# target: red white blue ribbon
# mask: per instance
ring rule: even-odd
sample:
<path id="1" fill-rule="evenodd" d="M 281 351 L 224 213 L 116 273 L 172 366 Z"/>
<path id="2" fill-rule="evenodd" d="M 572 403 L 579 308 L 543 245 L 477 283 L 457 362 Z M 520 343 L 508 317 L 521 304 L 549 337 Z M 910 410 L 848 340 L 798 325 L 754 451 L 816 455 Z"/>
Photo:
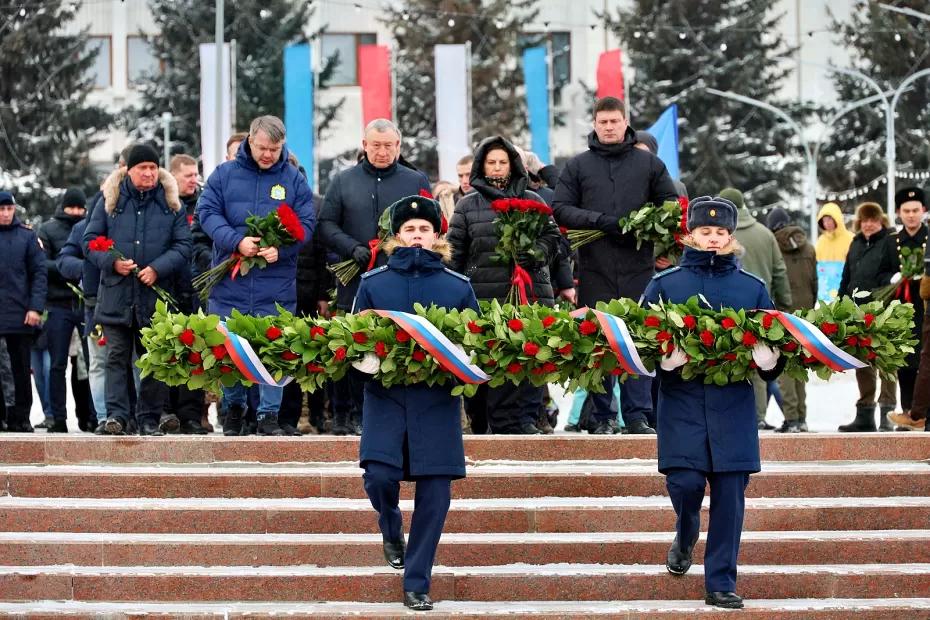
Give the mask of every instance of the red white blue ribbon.
<path id="1" fill-rule="evenodd" d="M 380 310 L 370 310 L 379 316 L 390 319 L 398 326 L 408 333 L 420 346 L 431 354 L 442 366 L 464 383 L 473 384 L 480 384 L 486 382 L 491 378 L 478 367 L 470 363 L 470 359 L 465 352 L 454 344 L 424 317 L 413 314 L 398 311 Z"/>
<path id="2" fill-rule="evenodd" d="M 245 379 L 256 384 L 283 387 L 292 381 L 294 377 L 285 377 L 277 382 L 265 367 L 247 340 L 229 331 L 224 322 L 220 322 L 217 328 L 226 338 L 225 347 L 236 368 L 240 371 Z"/>
<path id="3" fill-rule="evenodd" d="M 583 318 L 589 310 L 594 314 L 607 340 L 610 347 L 617 357 L 623 371 L 630 375 L 640 375 L 654 377 L 655 371 L 649 371 L 642 361 L 635 346 L 635 344 L 625 323 L 621 318 L 602 311 L 585 307 L 571 312 L 572 317 Z"/>
<path id="4" fill-rule="evenodd" d="M 828 339 L 816 326 L 796 315 L 788 314 L 775 310 L 761 310 L 776 318 L 801 345 L 815 359 L 836 372 L 841 372 L 852 369 L 865 368 L 868 364 L 843 351 Z"/>

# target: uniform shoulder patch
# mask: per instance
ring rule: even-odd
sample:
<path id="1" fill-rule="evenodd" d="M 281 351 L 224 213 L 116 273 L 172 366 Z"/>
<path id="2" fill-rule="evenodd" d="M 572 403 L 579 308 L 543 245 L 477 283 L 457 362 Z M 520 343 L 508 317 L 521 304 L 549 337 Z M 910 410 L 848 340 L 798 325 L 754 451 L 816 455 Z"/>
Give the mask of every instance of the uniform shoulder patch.
<path id="1" fill-rule="evenodd" d="M 740 268 L 742 269 L 739 269 L 740 273 L 744 274 L 754 279 L 764 286 L 766 286 L 766 285 L 763 279 L 757 275 L 745 270 L 745 269 Z"/>
<path id="2" fill-rule="evenodd" d="M 675 266 L 677 267 L 670 268 L 663 271 L 655 274 L 652 278 L 654 280 L 658 279 L 681 270 L 681 266 Z"/>
<path id="3" fill-rule="evenodd" d="M 471 281 L 469 277 L 465 275 L 445 267 L 444 270 L 445 272 L 462 280 L 467 282 Z"/>
<path id="4" fill-rule="evenodd" d="M 377 274 L 382 273 L 388 269 L 388 265 L 385 265 L 366 272 L 361 275 L 361 279 L 366 279 Z"/>

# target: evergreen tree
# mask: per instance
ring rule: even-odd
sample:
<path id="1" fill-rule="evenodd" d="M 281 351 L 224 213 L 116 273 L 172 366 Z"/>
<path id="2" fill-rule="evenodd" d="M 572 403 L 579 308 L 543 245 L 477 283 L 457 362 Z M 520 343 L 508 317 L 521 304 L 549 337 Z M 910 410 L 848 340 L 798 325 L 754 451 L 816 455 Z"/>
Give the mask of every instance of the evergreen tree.
<path id="1" fill-rule="evenodd" d="M 705 88 L 733 92 L 785 108 L 776 98 L 787 73 L 778 58 L 791 52 L 778 28 L 779 15 L 773 13 L 774 0 L 635 0 L 630 8 L 605 15 L 608 26 L 620 39 L 636 74 L 627 89 L 631 107 L 631 124 L 636 128 L 647 128 L 672 102 L 679 105 L 680 173 L 691 195 L 715 194 L 728 185 L 743 190 L 750 208 L 761 208 L 790 200 L 793 206 L 801 191 L 799 171 L 803 157 L 791 132 L 771 113 L 752 106 L 712 95 Z"/>
<path id="2" fill-rule="evenodd" d="M 94 83 L 89 71 L 94 62 L 95 52 L 88 49 L 86 32 L 65 35 L 64 28 L 74 17 L 79 5 L 47 0 L 41 3 L 26 3 L 16 0 L 0 0 L 0 145 L 0 187 L 13 191 L 19 203 L 26 207 L 31 216 L 48 216 L 53 212 L 59 197 L 66 187 L 73 185 L 93 190 L 97 180 L 89 163 L 89 151 L 98 143 L 94 136 L 109 125 L 111 118 L 103 109 L 87 102 Z"/>
<path id="3" fill-rule="evenodd" d="M 161 144 L 161 116 L 166 110 L 172 113 L 171 152 L 200 153 L 200 88 L 199 43 L 214 43 L 215 3 L 198 0 L 148 0 L 159 34 L 147 38 L 163 69 L 140 84 L 140 105 L 128 114 L 127 123 L 133 137 Z M 236 40 L 236 94 L 234 128 L 245 131 L 253 118 L 266 114 L 284 116 L 284 84 L 283 51 L 286 46 L 311 40 L 315 35 L 308 37 L 304 29 L 312 14 L 312 0 L 227 0 L 224 9 L 224 41 Z M 335 117 L 342 100 L 317 110 L 326 121 L 317 128 L 322 132 Z M 323 82 L 335 66 L 334 58 L 326 64 L 321 76 Z"/>
<path id="4" fill-rule="evenodd" d="M 471 43 L 471 137 L 473 143 L 496 133 L 517 140 L 528 127 L 521 61 L 523 46 L 529 43 L 522 28 L 537 17 L 536 0 L 408 0 L 386 8 L 384 21 L 397 45 L 394 61 L 396 107 L 395 117 L 404 135 L 403 154 L 432 175 L 437 172 L 434 45 Z M 464 79 L 464 76 L 449 76 L 449 79 Z"/>
<path id="5" fill-rule="evenodd" d="M 852 10 L 849 21 L 833 20 L 832 28 L 848 51 L 850 67 L 874 79 L 884 91 L 893 90 L 910 74 L 930 67 L 930 23 L 879 8 L 874 3 L 858 0 Z M 823 190 L 839 192 L 868 184 L 886 173 L 885 141 L 886 137 L 885 112 L 880 102 L 866 105 L 841 117 L 830 131 L 820 162 L 820 181 Z M 926 128 L 930 122 L 930 77 L 914 81 L 909 90 L 903 94 L 896 108 L 895 136 L 897 165 L 900 170 L 925 170 L 930 168 L 930 148 L 927 143 Z M 834 73 L 833 80 L 838 95 L 837 108 L 876 94 L 875 89 L 850 76 Z M 886 188 L 880 184 L 867 194 L 847 200 L 842 206 L 851 213 L 857 203 L 868 200 L 885 204 Z M 894 1 L 895 6 L 927 11 L 927 4 L 924 0 Z M 910 181 L 898 179 L 899 186 Z"/>

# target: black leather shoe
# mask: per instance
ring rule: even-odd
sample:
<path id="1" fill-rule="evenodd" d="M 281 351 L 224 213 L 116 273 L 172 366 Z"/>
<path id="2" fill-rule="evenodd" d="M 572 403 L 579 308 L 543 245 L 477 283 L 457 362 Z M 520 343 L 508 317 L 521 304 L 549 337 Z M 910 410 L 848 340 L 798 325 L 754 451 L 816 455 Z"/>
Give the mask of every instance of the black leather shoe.
<path id="1" fill-rule="evenodd" d="M 698 539 L 694 540 L 688 549 L 681 549 L 677 534 L 667 554 L 666 567 L 669 573 L 676 575 L 685 575 L 692 565 L 692 556 L 694 547 Z"/>
<path id="2" fill-rule="evenodd" d="M 104 423 L 104 433 L 111 435 L 124 435 L 124 423 L 120 419 L 114 418 L 108 418 Z"/>
<path id="3" fill-rule="evenodd" d="M 185 435 L 205 435 L 209 433 L 209 431 L 201 425 L 200 421 L 196 420 L 184 420 L 179 422 L 179 433 Z"/>
<path id="4" fill-rule="evenodd" d="M 535 424 L 527 422 L 521 425 L 517 431 L 517 434 L 528 435 L 537 435 L 542 433 Z"/>
<path id="5" fill-rule="evenodd" d="M 96 435 L 103 435 L 108 434 L 106 430 L 106 419 L 98 424 L 93 432 Z"/>
<path id="6" fill-rule="evenodd" d="M 258 425 L 257 430 L 257 434 L 261 436 L 284 436 L 287 434 L 278 424 L 277 416 L 266 416 Z"/>
<path id="7" fill-rule="evenodd" d="M 402 540 L 398 542 L 383 541 L 383 549 L 384 557 L 388 564 L 390 566 L 395 569 L 403 569 L 405 565 L 404 561 L 405 551 L 405 542 Z"/>
<path id="8" fill-rule="evenodd" d="M 763 420 L 763 421 L 758 422 L 758 430 L 764 430 L 766 431 L 775 430 L 775 427 L 767 422 L 768 421 Z"/>
<path id="9" fill-rule="evenodd" d="M 596 421 L 592 421 L 592 426 L 589 427 L 588 434 L 605 435 L 617 434 L 621 431 L 615 419 L 609 419 L 608 420 Z"/>
<path id="10" fill-rule="evenodd" d="M 166 413 L 161 415 L 158 426 L 161 431 L 166 434 L 178 434 L 181 424 L 180 419 L 174 414 Z"/>
<path id="11" fill-rule="evenodd" d="M 655 435 L 656 431 L 651 427 L 648 424 L 645 420 L 633 420 L 626 428 L 628 434 L 640 434 Z"/>
<path id="12" fill-rule="evenodd" d="M 279 426 L 286 436 L 302 436 L 302 433 L 295 427 L 289 424 L 285 423 L 279 423 Z"/>
<path id="13" fill-rule="evenodd" d="M 144 420 L 139 427 L 139 436 L 164 436 L 164 434 L 161 430 L 156 422 L 149 420 Z"/>
<path id="14" fill-rule="evenodd" d="M 415 611 L 428 611 L 433 609 L 433 603 L 428 594 L 426 593 L 419 593 L 404 591 L 404 606 Z"/>
<path id="15" fill-rule="evenodd" d="M 705 603 L 711 605 L 723 608 L 738 609 L 744 607 L 743 599 L 733 592 L 707 592 L 705 596 Z"/>

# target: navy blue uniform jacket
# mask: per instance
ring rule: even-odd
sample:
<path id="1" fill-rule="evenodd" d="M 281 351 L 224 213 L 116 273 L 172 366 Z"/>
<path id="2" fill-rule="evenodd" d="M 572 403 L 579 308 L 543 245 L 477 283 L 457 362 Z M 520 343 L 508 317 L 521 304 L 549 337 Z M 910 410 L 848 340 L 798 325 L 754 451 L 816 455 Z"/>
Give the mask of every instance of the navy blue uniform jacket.
<path id="1" fill-rule="evenodd" d="M 724 386 L 704 385 L 703 379 L 684 381 L 678 371 L 666 372 L 659 370 L 660 382 L 657 412 L 658 467 L 664 473 L 673 468 L 684 468 L 710 472 L 757 472 L 761 469 L 754 392 L 749 380 Z M 681 303 L 698 294 L 703 295 L 715 310 L 725 307 L 736 309 L 774 309 L 773 304 L 763 282 L 755 276 L 741 270 L 735 255 L 697 250 L 687 246 L 679 267 L 654 275 L 644 294 L 643 303 L 657 303 L 660 299 L 672 303 Z M 760 372 L 764 379 L 775 378 Z"/>
<path id="2" fill-rule="evenodd" d="M 36 329 L 24 323 L 27 312 L 31 310 L 41 314 L 45 311 L 47 288 L 47 271 L 44 252 L 40 246 L 36 232 L 22 224 L 15 215 L 10 225 L 0 226 L 0 249 L 6 266 L 0 272 L 0 334 L 32 333 Z"/>
<path id="3" fill-rule="evenodd" d="M 363 467 L 366 461 L 382 462 L 405 470 L 405 479 L 427 476 L 465 477 L 464 449 L 461 428 L 461 399 L 450 394 L 451 385 L 430 387 L 422 384 L 386 388 L 373 380 L 366 383 L 363 410 L 363 427 L 360 449 L 360 463 Z M 478 309 L 477 300 L 467 278 L 443 267 L 440 253 L 400 246 L 391 256 L 387 265 L 363 275 L 356 298 L 354 312 L 371 309 L 413 312 L 414 303 L 460 309 L 470 308 Z M 448 247 L 441 241 L 440 250 Z M 405 443 L 408 458 L 405 463 Z"/>

